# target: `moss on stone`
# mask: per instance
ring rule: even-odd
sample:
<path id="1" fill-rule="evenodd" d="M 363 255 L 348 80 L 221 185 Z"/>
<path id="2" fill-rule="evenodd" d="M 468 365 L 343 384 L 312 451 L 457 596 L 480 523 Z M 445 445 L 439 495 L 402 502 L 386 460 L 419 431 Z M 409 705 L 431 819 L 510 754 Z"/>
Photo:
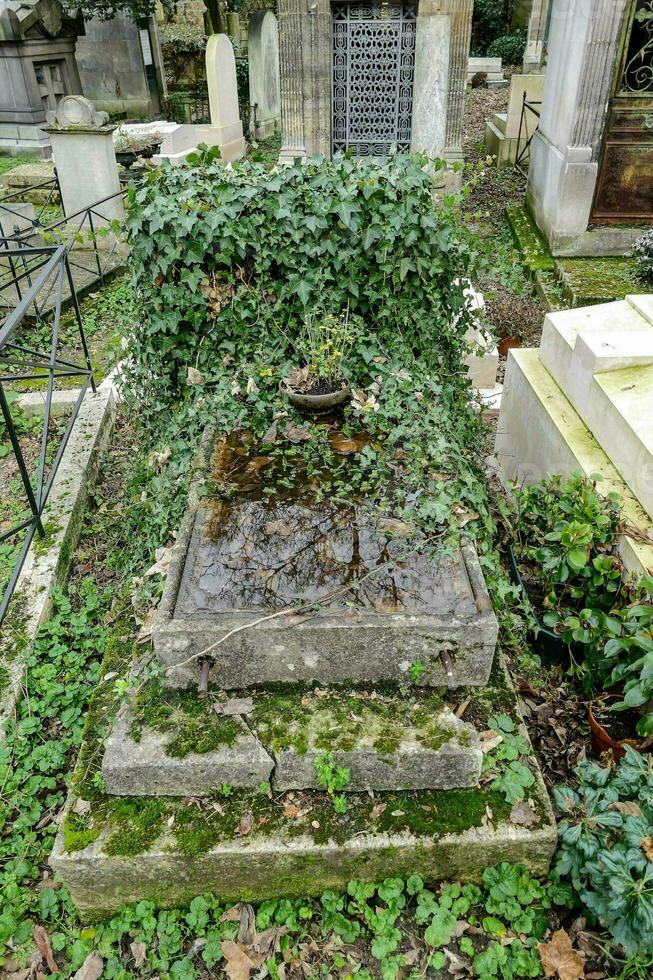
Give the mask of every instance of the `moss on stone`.
<path id="1" fill-rule="evenodd" d="M 110 812 L 109 827 L 113 828 L 103 848 L 106 853 L 111 856 L 121 855 L 130 856 L 142 853 L 150 847 L 163 832 L 165 825 L 163 819 L 167 812 L 166 802 L 155 798 L 136 798 L 127 800 L 122 799 L 114 801 Z"/>
<path id="2" fill-rule="evenodd" d="M 521 253 L 523 266 L 532 273 L 551 270 L 555 269 L 555 263 L 547 244 L 525 206 L 515 204 L 506 207 L 506 215 L 517 247 Z"/>
<path id="3" fill-rule="evenodd" d="M 372 744 L 381 754 L 395 753 L 405 738 L 412 737 L 430 747 L 455 737 L 457 733 L 439 724 L 443 703 L 440 693 L 426 688 L 413 689 L 405 695 L 396 687 L 379 692 L 377 688 L 373 692 L 331 689 L 327 692 L 291 689 L 255 693 L 255 711 L 248 718 L 248 722 L 268 751 L 275 753 L 291 750 L 303 755 L 310 749 L 321 751 L 352 752 L 363 743 Z"/>
<path id="4" fill-rule="evenodd" d="M 191 753 L 204 754 L 215 750 L 221 746 L 232 746 L 243 733 L 242 725 L 235 717 L 217 714 L 210 699 L 200 700 L 196 692 L 170 691 L 165 689 L 160 679 L 152 679 L 138 693 L 133 703 L 134 719 L 130 735 L 138 742 L 142 729 L 149 729 L 162 733 L 175 733 L 165 745 L 166 755 L 176 758 L 183 758 Z"/>
<path id="5" fill-rule="evenodd" d="M 646 293 L 650 289 L 639 277 L 636 259 L 617 257 L 596 257 L 594 258 L 572 258 L 558 259 L 556 264 L 565 300 L 574 308 L 622 299 L 629 293 Z"/>

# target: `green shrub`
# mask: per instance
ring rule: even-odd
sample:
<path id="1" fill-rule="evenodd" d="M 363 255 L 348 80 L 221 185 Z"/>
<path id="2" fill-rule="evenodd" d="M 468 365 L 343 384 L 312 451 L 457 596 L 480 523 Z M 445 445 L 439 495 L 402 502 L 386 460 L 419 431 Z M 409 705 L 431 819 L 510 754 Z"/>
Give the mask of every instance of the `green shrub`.
<path id="1" fill-rule="evenodd" d="M 503 65 L 517 65 L 522 63 L 524 55 L 527 37 L 527 31 L 524 29 L 519 29 L 509 33 L 505 34 L 496 38 L 488 45 L 487 52 L 488 56 L 493 57 L 501 57 Z"/>
<path id="2" fill-rule="evenodd" d="M 560 875 L 569 876 L 585 905 L 629 956 L 653 952 L 653 798 L 653 759 L 626 746 L 626 754 L 617 767 L 605 768 L 584 760 L 576 769 L 580 782 L 577 792 L 567 787 L 554 789 L 554 801 L 563 818 L 559 826 L 560 845 L 556 870 Z"/>
<path id="3" fill-rule="evenodd" d="M 596 482 L 575 475 L 566 480 L 556 475 L 534 485 L 521 488 L 516 493 L 518 515 L 517 534 L 517 550 L 519 557 L 533 564 L 545 612 L 544 623 L 563 636 L 566 642 L 589 644 L 598 637 L 599 643 L 610 624 L 605 614 L 611 610 L 622 585 L 622 565 L 614 553 L 620 516 L 619 497 L 615 494 L 599 495 Z"/>
<path id="4" fill-rule="evenodd" d="M 183 390 L 189 365 L 207 374 L 209 380 L 224 373 L 224 360 L 259 339 L 272 369 L 289 356 L 286 338 L 294 339 L 307 313 L 318 307 L 337 314 L 345 309 L 364 319 L 367 331 L 392 341 L 398 336 L 417 357 L 425 352 L 444 375 L 461 377 L 467 321 L 462 279 L 473 271 L 476 256 L 460 223 L 452 216 L 450 199 L 435 205 L 433 168 L 424 157 L 398 158 L 386 165 L 343 158 L 269 170 L 257 163 L 243 162 L 228 169 L 208 153 L 194 158 L 189 166 L 156 168 L 138 188 L 131 188 L 128 226 L 141 310 L 140 321 L 131 339 L 130 389 L 160 406 Z"/>
<path id="5" fill-rule="evenodd" d="M 639 719 L 636 732 L 645 739 L 653 735 L 653 577 L 645 576 L 633 591 L 631 602 L 623 608 L 613 612 L 610 618 L 611 624 L 616 621 L 618 629 L 612 628 L 608 631 L 607 641 L 596 665 L 607 686 L 618 686 L 623 689 L 623 701 L 613 707 L 617 711 L 631 708 L 642 709 L 645 705 L 650 709 Z"/>

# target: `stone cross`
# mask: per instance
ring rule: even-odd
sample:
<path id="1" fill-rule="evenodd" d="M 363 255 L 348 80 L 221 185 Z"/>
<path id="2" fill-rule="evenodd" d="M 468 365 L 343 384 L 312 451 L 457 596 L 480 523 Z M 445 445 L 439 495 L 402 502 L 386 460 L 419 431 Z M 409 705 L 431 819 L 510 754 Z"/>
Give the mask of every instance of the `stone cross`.
<path id="1" fill-rule="evenodd" d="M 249 24 L 248 54 L 250 104 L 255 121 L 254 134 L 259 139 L 267 137 L 279 129 L 281 116 L 278 27 L 277 20 L 273 12 L 269 10 L 257 10 L 252 13 Z"/>

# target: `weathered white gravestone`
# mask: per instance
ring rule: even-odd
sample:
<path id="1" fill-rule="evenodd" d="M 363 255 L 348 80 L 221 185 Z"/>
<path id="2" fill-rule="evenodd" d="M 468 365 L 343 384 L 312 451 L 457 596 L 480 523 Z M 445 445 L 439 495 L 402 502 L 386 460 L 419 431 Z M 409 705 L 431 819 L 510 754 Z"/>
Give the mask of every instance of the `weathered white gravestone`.
<path id="1" fill-rule="evenodd" d="M 271 10 L 257 10 L 250 16 L 248 44 L 248 56 L 250 105 L 253 106 L 254 134 L 259 139 L 267 137 L 279 129 L 281 113 L 280 94 L 278 26 L 277 19 Z"/>
<path id="2" fill-rule="evenodd" d="M 108 115 L 104 112 L 97 112 L 92 102 L 82 96 L 70 95 L 60 100 L 56 110 L 47 114 L 48 126 L 46 130 L 50 136 L 65 215 L 70 216 L 95 204 L 93 218 L 94 224 L 125 217 L 113 141 L 113 133 L 116 127 L 108 124 Z"/>
<path id="3" fill-rule="evenodd" d="M 219 148 L 222 160 L 228 162 L 244 157 L 246 148 L 239 112 L 235 60 L 232 43 L 226 34 L 213 34 L 208 39 L 206 53 L 206 72 L 211 120 L 210 125 L 183 124 L 178 127 L 168 135 L 161 145 L 160 153 L 153 161 L 158 162 L 165 158 L 174 163 L 181 162 L 201 144 Z"/>

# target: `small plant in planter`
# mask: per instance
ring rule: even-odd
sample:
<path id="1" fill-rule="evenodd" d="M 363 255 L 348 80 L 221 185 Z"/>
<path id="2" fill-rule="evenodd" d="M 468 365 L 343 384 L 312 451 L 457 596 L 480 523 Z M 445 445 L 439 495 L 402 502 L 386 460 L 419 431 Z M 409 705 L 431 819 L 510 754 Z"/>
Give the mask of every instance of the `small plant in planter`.
<path id="1" fill-rule="evenodd" d="M 303 409 L 319 412 L 328 410 L 346 401 L 351 394 L 348 382 L 343 372 L 343 366 L 353 346 L 356 333 L 356 326 L 348 311 L 341 315 L 316 313 L 308 314 L 294 346 L 304 361 L 303 367 L 293 369 L 282 382 L 282 387 L 292 404 Z"/>
<path id="2" fill-rule="evenodd" d="M 160 147 L 163 137 L 160 133 L 154 132 L 143 134 L 134 134 L 122 132 L 117 132 L 114 143 L 117 162 L 129 169 L 139 156 L 146 159 L 153 156 Z"/>

